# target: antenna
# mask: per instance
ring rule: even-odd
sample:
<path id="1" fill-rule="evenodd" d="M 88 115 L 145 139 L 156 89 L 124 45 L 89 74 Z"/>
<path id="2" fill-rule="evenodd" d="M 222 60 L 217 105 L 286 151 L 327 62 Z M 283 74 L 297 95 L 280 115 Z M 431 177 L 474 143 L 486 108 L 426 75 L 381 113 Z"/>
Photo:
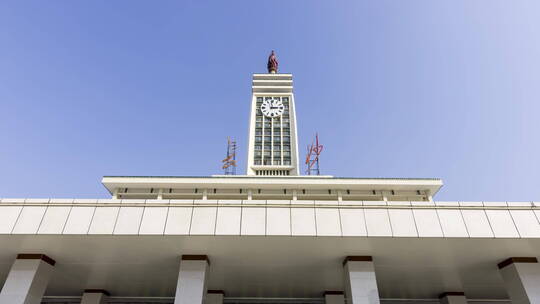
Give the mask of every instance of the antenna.
<path id="1" fill-rule="evenodd" d="M 305 163 L 307 167 L 306 170 L 306 174 L 309 175 L 320 175 L 319 161 L 319 157 L 323 149 L 323 146 L 319 144 L 318 135 L 318 133 L 316 133 L 315 140 L 315 142 L 308 146 L 307 149 L 307 154 Z"/>
<path id="2" fill-rule="evenodd" d="M 227 141 L 227 151 L 226 158 L 222 160 L 223 165 L 222 166 L 225 175 L 236 175 L 236 150 L 237 144 L 236 146 L 236 141 L 232 140 L 228 136 Z"/>

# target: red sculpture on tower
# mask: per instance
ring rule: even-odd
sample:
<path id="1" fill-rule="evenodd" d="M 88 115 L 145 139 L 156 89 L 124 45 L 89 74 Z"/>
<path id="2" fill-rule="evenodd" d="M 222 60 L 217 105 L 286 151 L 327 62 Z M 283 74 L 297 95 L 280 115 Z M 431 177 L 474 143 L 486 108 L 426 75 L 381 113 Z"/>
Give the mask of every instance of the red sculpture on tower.
<path id="1" fill-rule="evenodd" d="M 277 73 L 278 69 L 278 62 L 274 51 L 272 49 L 272 51 L 268 59 L 267 67 L 269 73 Z"/>

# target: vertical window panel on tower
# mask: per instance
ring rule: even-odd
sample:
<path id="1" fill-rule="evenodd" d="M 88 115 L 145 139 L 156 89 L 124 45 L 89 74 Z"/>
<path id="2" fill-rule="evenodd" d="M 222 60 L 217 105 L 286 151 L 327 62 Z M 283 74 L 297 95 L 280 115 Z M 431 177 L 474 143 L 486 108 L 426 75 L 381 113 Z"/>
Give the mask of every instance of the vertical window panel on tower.
<path id="1" fill-rule="evenodd" d="M 291 165 L 290 130 L 290 105 L 288 96 L 256 96 L 256 103 L 255 132 L 254 165 Z M 276 114 L 263 113 L 261 108 L 266 101 L 275 101 L 279 101 L 283 106 L 283 112 Z M 273 175 L 286 172 L 277 170 L 265 170 L 260 172 L 261 175 Z"/>

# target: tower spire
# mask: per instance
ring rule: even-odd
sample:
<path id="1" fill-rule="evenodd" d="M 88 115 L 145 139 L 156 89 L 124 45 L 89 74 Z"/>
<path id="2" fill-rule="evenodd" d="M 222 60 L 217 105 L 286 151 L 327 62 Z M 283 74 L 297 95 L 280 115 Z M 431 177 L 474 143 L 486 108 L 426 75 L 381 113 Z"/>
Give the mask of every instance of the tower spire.
<path id="1" fill-rule="evenodd" d="M 270 56 L 269 56 L 267 65 L 268 73 L 272 73 L 273 74 L 277 73 L 278 69 L 278 63 L 277 58 L 275 54 L 274 50 L 272 50 Z"/>

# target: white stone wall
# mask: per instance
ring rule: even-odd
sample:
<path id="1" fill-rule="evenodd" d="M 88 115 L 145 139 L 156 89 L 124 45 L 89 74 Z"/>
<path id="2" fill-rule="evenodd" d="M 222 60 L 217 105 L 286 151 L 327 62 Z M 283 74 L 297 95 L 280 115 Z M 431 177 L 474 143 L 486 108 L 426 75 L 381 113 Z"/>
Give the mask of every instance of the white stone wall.
<path id="1" fill-rule="evenodd" d="M 540 238 L 539 210 L 536 203 L 410 202 L 393 202 L 375 201 L 371 202 L 331 201 L 254 201 L 228 200 L 224 201 L 160 200 L 32 200 L 1 199 L 0 204 L 0 234 L 61 234 L 168 235 L 273 235 L 320 236 L 404 237 L 477 238 Z"/>

